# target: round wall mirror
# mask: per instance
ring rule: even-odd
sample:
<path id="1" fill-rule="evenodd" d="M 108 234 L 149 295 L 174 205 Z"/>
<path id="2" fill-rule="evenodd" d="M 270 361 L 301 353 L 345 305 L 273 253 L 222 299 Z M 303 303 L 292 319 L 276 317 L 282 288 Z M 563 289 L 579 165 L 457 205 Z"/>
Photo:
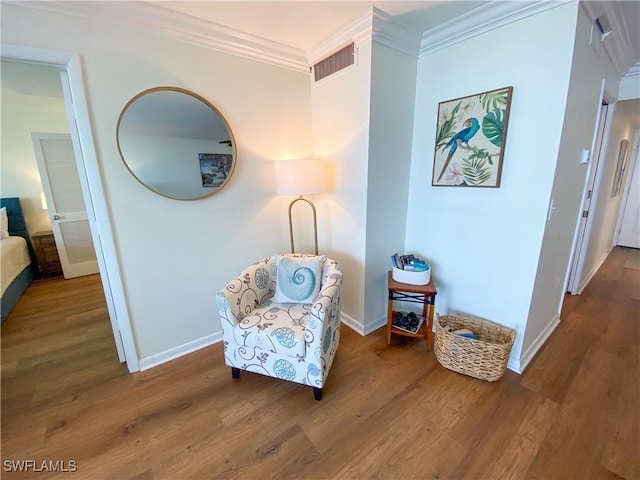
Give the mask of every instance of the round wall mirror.
<path id="1" fill-rule="evenodd" d="M 126 104 L 119 117 L 116 131 L 118 148 L 124 163 L 137 180 L 152 191 L 166 197 L 181 200 L 193 200 L 209 196 L 220 190 L 229 180 L 234 170 L 236 159 L 235 139 L 227 122 L 218 110 L 206 100 L 193 92 L 173 87 L 158 87 L 141 92 Z"/>

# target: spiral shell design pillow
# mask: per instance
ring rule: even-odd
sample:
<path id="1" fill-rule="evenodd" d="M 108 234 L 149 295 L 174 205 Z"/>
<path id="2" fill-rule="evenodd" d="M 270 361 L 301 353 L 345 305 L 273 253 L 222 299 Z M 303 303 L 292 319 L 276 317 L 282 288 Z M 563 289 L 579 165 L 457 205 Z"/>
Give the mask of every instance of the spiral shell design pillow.
<path id="1" fill-rule="evenodd" d="M 279 256 L 276 262 L 276 288 L 273 300 L 279 303 L 312 303 L 318 294 L 320 289 L 322 264 L 324 260 L 325 256 L 305 257 L 295 257 Z"/>

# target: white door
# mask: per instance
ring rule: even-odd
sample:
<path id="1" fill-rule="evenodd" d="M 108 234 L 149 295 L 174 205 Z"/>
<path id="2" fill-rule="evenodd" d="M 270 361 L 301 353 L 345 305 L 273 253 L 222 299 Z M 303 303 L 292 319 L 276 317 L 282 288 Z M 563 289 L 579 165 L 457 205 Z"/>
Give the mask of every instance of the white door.
<path id="1" fill-rule="evenodd" d="M 579 222 L 573 259 L 572 260 L 567 289 L 573 295 L 580 294 L 583 280 L 582 275 L 585 254 L 588 241 L 588 225 L 592 224 L 589 214 L 592 200 L 594 193 L 601 155 L 605 153 L 606 147 L 603 147 L 607 122 L 607 116 L 609 108 L 607 104 L 603 103 L 601 107 L 599 117 L 596 134 L 596 140 L 594 150 L 591 155 L 589 170 L 586 180 L 583 196 L 581 215 Z"/>
<path id="2" fill-rule="evenodd" d="M 635 153 L 635 158 L 633 171 L 626 201 L 624 206 L 617 244 L 623 246 L 635 248 L 640 248 L 640 152 L 639 143 L 640 131 L 636 132 Z"/>
<path id="3" fill-rule="evenodd" d="M 67 134 L 32 133 L 32 139 L 53 232 L 60 259 L 64 277 L 69 278 L 98 273 L 98 266 L 76 163 L 71 136 Z"/>

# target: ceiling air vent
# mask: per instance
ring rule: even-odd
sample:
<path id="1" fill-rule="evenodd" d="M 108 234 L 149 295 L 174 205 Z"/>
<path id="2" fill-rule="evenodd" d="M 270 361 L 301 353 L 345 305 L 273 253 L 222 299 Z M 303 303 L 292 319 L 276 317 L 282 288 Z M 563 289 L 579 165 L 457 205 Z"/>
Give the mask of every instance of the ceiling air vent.
<path id="1" fill-rule="evenodd" d="M 317 63 L 313 67 L 315 81 L 318 81 L 345 68 L 350 65 L 354 64 L 354 43 L 352 43 Z"/>
<path id="2" fill-rule="evenodd" d="M 591 47 L 596 50 L 612 32 L 612 27 L 605 13 L 595 20 L 592 26 L 591 39 Z"/>

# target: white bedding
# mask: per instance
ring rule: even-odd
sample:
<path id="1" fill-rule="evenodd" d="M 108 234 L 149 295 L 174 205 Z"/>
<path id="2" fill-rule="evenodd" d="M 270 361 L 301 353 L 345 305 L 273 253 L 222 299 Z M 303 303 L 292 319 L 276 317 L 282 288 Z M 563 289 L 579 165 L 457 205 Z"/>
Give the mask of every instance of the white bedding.
<path id="1" fill-rule="evenodd" d="M 0 240 L 0 281 L 1 293 L 3 296 L 7 288 L 15 278 L 31 262 L 25 238 L 17 236 L 11 236 Z"/>

